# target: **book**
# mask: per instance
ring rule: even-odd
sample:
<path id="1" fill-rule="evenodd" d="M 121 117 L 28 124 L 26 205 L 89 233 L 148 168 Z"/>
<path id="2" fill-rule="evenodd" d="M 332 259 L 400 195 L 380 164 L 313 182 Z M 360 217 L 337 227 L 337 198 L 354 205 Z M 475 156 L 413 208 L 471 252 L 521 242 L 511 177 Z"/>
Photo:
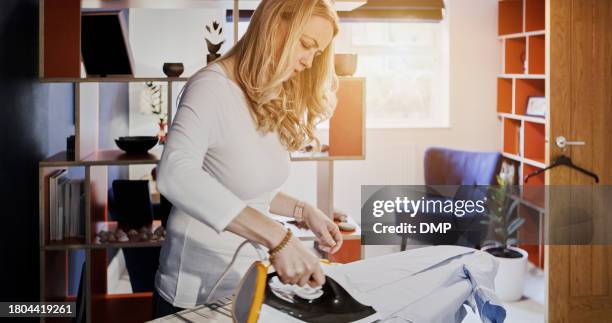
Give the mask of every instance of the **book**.
<path id="1" fill-rule="evenodd" d="M 61 240 L 60 233 L 58 226 L 59 222 L 59 207 L 60 207 L 58 199 L 59 192 L 58 191 L 58 182 L 61 178 L 65 178 L 67 175 L 66 169 L 61 169 L 51 174 L 49 178 L 49 240 Z"/>

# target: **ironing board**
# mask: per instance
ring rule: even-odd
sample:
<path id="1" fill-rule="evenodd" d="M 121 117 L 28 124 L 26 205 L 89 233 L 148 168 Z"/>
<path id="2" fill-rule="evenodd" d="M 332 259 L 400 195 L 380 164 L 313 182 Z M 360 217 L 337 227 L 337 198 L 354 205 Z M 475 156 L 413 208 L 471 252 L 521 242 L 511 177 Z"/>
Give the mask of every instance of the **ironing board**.
<path id="1" fill-rule="evenodd" d="M 483 322 L 504 322 L 505 311 L 496 298 L 493 291 L 493 281 L 497 268 L 497 263 L 492 256 L 474 249 L 454 246 L 439 246 L 424 248 L 372 258 L 368 260 L 349 264 L 324 267 L 326 274 L 338 282 L 356 299 L 364 304 L 374 306 L 378 313 L 357 322 L 364 323 L 379 319 L 395 322 L 460 322 L 466 314 L 465 304 L 478 311 Z M 223 299 L 217 303 L 207 306 L 201 306 L 159 319 L 154 322 L 201 322 L 232 322 L 231 313 L 231 299 Z M 284 322 L 296 322 L 296 320 L 264 304 L 260 317 L 260 322 L 270 323 Z"/>
<path id="2" fill-rule="evenodd" d="M 189 309 L 154 320 L 148 322 L 161 323 L 177 323 L 194 322 L 227 323 L 232 323 L 231 310 L 232 302 L 232 298 L 224 298 L 219 300 L 218 300 L 212 304 L 206 305 L 202 305 L 192 309 Z"/>

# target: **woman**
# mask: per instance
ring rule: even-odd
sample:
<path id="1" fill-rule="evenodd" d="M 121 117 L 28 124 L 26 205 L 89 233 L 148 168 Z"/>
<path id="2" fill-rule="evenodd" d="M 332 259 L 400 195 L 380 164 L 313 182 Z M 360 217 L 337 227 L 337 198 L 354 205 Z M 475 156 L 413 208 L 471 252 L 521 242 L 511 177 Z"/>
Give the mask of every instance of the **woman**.
<path id="1" fill-rule="evenodd" d="M 337 83 L 332 64 L 333 55 L 331 43 L 338 31 L 337 16 L 329 0 L 263 0 L 255 12 L 244 36 L 224 57 L 194 74 L 187 83 L 160 162 L 157 181 L 158 190 L 174 205 L 167 226 L 167 238 L 162 248 L 154 298 L 154 310 L 157 317 L 204 303 L 212 287 L 226 268 L 239 244 L 247 239 L 266 247 L 271 255 L 271 262 L 284 283 L 317 286 L 323 284 L 325 279 L 317 257 L 277 222 L 268 217 L 269 213 L 291 216 L 303 221 L 315 234 L 321 248 L 331 253 L 337 252 L 343 242 L 337 226 L 321 210 L 278 191 L 289 174 L 289 153 L 312 141 L 318 142 L 314 135 L 314 125 L 330 116 L 335 105 L 334 89 Z M 258 257 L 254 248 L 244 248 L 230 273 L 215 292 L 213 299 L 231 295 L 244 271 Z"/>

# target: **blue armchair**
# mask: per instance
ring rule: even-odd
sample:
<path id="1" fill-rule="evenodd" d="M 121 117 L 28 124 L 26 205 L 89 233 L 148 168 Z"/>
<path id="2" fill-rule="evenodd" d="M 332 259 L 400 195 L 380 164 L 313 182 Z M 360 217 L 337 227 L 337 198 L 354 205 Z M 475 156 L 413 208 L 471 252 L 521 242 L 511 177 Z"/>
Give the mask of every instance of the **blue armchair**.
<path id="1" fill-rule="evenodd" d="M 475 185 L 490 185 L 496 183 L 496 176 L 501 164 L 501 154 L 497 152 L 472 152 L 433 147 L 426 150 L 424 160 L 425 182 L 426 186 L 447 185 L 453 185 L 459 188 L 452 198 L 457 199 L 478 199 L 483 197 L 486 191 L 475 187 Z M 468 215 L 461 218 L 445 215 L 436 214 L 431 216 L 434 222 L 452 222 L 457 230 L 454 234 L 447 234 L 442 237 L 422 236 L 417 240 L 424 243 L 443 244 L 459 244 L 475 247 L 480 243 L 479 230 L 466 234 L 466 229 L 479 224 L 478 219 Z M 408 237 L 402 234 L 401 249 L 405 251 Z M 398 217 L 396 222 L 409 222 L 410 220 Z M 432 197 L 431 189 L 427 196 Z M 459 237 L 465 238 L 460 242 Z"/>

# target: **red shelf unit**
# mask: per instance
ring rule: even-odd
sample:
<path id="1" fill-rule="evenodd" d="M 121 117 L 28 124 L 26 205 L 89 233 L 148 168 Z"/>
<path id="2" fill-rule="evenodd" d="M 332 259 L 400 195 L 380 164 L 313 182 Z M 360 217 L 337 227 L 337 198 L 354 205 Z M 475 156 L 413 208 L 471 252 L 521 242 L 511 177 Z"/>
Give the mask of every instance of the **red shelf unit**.
<path id="1" fill-rule="evenodd" d="M 526 115 L 526 111 L 529 97 L 546 97 L 546 81 L 547 77 L 546 64 L 546 27 L 545 23 L 546 9 L 546 0 L 498 0 L 498 33 L 502 48 L 501 75 L 497 79 L 497 111 L 502 121 L 502 149 L 505 154 L 505 161 L 514 165 L 517 173 L 517 184 L 522 185 L 521 196 L 528 206 L 521 206 L 519 212 L 526 221 L 519 231 L 520 246 L 528 251 L 530 261 L 543 269 L 544 249 L 541 239 L 543 232 L 541 221 L 541 209 L 545 204 L 544 195 L 545 175 L 541 174 L 530 178 L 527 184 L 524 180 L 525 176 L 544 167 L 546 162 L 547 130 L 548 125 L 547 116 L 540 118 Z"/>

